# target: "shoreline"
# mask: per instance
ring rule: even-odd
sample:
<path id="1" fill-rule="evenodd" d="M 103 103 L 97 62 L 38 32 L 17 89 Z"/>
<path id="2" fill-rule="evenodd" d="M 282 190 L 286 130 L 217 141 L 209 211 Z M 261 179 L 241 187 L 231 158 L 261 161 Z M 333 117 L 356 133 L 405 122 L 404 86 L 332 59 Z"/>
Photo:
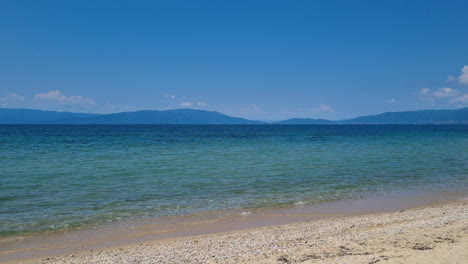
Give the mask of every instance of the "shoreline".
<path id="1" fill-rule="evenodd" d="M 245 212 L 240 214 L 226 216 L 222 218 L 212 218 L 198 219 L 194 218 L 181 222 L 173 223 L 167 222 L 163 224 L 157 221 L 135 221 L 94 229 L 73 231 L 37 237 L 31 240 L 20 241 L 15 245 L 1 248 L 0 257 L 2 263 L 16 263 L 21 262 L 32 263 L 46 257 L 63 255 L 78 254 L 77 252 L 93 252 L 98 249 L 107 251 L 113 248 L 130 248 L 143 243 L 157 244 L 163 241 L 172 242 L 185 239 L 193 239 L 197 237 L 214 237 L 229 233 L 254 232 L 261 229 L 282 229 L 289 225 L 300 225 L 306 223 L 317 223 L 323 221 L 334 221 L 338 219 L 352 219 L 358 217 L 371 217 L 383 214 L 398 214 L 409 210 L 422 210 L 458 204 L 466 204 L 467 191 L 462 191 L 455 193 L 426 192 L 415 195 L 405 196 L 370 198 L 329 202 L 307 206 L 298 206 L 290 208 L 273 209 L 250 213 Z M 465 224 L 468 217 L 465 209 Z"/>

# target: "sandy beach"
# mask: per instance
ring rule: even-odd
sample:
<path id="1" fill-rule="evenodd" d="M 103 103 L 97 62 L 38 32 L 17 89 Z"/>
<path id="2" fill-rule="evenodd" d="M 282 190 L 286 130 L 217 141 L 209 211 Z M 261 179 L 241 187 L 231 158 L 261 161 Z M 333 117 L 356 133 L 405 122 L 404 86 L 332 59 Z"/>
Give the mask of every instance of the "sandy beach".
<path id="1" fill-rule="evenodd" d="M 270 226 L 234 231 L 151 241 L 123 246 L 81 251 L 71 254 L 24 260 L 14 260 L 5 263 L 181 263 L 384 263 L 465 263 L 468 258 L 468 202 L 466 198 L 458 201 L 398 211 L 321 219 L 290 224 Z"/>

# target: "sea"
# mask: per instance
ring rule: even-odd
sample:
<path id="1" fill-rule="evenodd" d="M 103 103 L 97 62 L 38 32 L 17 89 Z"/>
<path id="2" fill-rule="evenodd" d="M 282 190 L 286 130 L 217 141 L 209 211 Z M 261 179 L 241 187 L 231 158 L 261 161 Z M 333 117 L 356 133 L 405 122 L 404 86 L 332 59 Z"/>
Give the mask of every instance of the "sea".
<path id="1" fill-rule="evenodd" d="M 468 125 L 0 125 L 0 237 L 6 237 L 104 225 L 121 221 L 138 220 L 172 216 L 181 216 L 214 211 L 245 210 L 259 208 L 280 208 L 367 197 L 383 197 L 404 192 L 417 192 L 429 190 L 452 191 L 468 189 Z"/>

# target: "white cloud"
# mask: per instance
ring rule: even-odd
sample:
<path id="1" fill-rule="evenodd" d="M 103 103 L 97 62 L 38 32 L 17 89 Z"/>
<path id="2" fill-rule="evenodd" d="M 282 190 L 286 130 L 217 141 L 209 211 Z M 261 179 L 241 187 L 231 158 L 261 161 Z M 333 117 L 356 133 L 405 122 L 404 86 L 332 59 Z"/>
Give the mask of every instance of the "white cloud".
<path id="1" fill-rule="evenodd" d="M 191 102 L 183 102 L 179 104 L 181 105 L 179 106 L 186 107 L 190 107 L 194 104 Z"/>
<path id="2" fill-rule="evenodd" d="M 462 73 L 459 77 L 459 82 L 464 84 L 468 84 L 468 65 L 465 65 L 462 69 Z"/>
<path id="3" fill-rule="evenodd" d="M 393 104 L 397 102 L 398 101 L 394 98 L 389 98 L 385 100 L 387 103 Z"/>
<path id="4" fill-rule="evenodd" d="M 422 88 L 420 92 L 421 95 L 425 95 L 429 94 L 430 90 L 429 88 Z"/>
<path id="5" fill-rule="evenodd" d="M 458 77 L 454 77 L 453 75 L 449 75 L 447 79 L 447 82 L 458 81 L 463 84 L 468 84 L 468 65 L 466 65 L 462 68 L 461 73 L 462 74 Z"/>
<path id="6" fill-rule="evenodd" d="M 467 104 L 468 102 L 467 98 L 468 96 L 467 94 L 463 94 L 458 90 L 446 87 L 444 87 L 437 90 L 433 91 L 427 88 L 420 89 L 419 97 L 420 99 L 426 101 L 434 103 L 445 104 L 443 103 L 452 104 L 456 104 L 458 105 L 463 104 Z"/>
<path id="7" fill-rule="evenodd" d="M 463 95 L 450 99 L 449 103 L 452 104 L 457 104 L 464 105 L 468 104 L 468 94 L 463 94 Z"/>
<path id="8" fill-rule="evenodd" d="M 424 88 L 420 90 L 418 94 L 414 94 L 421 100 L 429 102 L 433 104 L 449 104 L 464 105 L 468 104 L 468 95 L 461 90 L 459 90 L 447 87 L 444 87 L 436 90 L 432 90 L 428 88 Z M 464 84 L 468 84 L 468 65 L 466 65 L 462 68 L 460 77 L 455 77 L 450 74 L 447 79 L 448 82 L 457 81 Z"/>
<path id="9" fill-rule="evenodd" d="M 240 112 L 241 110 L 241 114 L 246 115 L 254 115 L 263 114 L 264 112 L 262 109 L 255 104 L 252 104 L 252 105 L 244 107 L 241 107 Z"/>
<path id="10" fill-rule="evenodd" d="M 25 101 L 25 97 L 17 94 L 15 93 L 9 93 L 2 96 L 0 96 L 0 106 L 4 107 L 8 107 L 13 105 L 18 102 L 22 102 Z"/>
<path id="11" fill-rule="evenodd" d="M 23 101 L 25 100 L 24 96 L 19 95 L 15 93 L 8 93 L 1 97 L 0 96 L 0 101 L 4 101 L 2 102 L 9 101 Z"/>
<path id="12" fill-rule="evenodd" d="M 50 92 L 44 93 L 35 94 L 35 99 L 49 101 L 57 102 L 61 104 L 69 104 L 73 105 L 82 104 L 94 105 L 95 101 L 91 98 L 89 98 L 81 96 L 64 96 L 60 90 L 51 90 Z"/>
<path id="13" fill-rule="evenodd" d="M 445 87 L 437 90 L 432 93 L 432 96 L 439 98 L 444 98 L 457 96 L 457 95 L 461 93 L 457 90 L 451 88 Z"/>
<path id="14" fill-rule="evenodd" d="M 325 104 L 320 104 L 319 108 L 317 109 L 312 109 L 313 112 L 335 112 L 335 110 L 331 107 Z"/>
<path id="15" fill-rule="evenodd" d="M 172 100 L 174 100 L 178 97 L 176 95 L 170 94 L 164 94 L 163 96 L 164 98 L 168 98 Z"/>
<path id="16" fill-rule="evenodd" d="M 169 99 L 173 101 L 171 104 L 173 104 L 173 108 L 175 106 L 190 108 L 200 108 L 208 106 L 208 103 L 200 101 L 194 101 L 193 98 L 189 98 L 185 96 L 178 96 L 170 94 L 165 94 L 164 97 Z M 170 109 L 171 107 L 167 108 Z"/>

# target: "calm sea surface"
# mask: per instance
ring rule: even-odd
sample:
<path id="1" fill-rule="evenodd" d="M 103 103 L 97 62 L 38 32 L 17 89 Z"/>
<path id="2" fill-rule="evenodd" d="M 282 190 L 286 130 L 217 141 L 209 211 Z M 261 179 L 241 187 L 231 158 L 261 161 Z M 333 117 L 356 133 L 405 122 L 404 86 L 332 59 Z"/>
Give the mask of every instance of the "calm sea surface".
<path id="1" fill-rule="evenodd" d="M 50 126 L 35 125 L 8 126 L 0 126 L 0 235 L 5 236 L 51 230 L 58 230 L 106 223 L 124 219 L 141 219 L 162 216 L 181 215 L 214 210 L 287 206 L 394 193 L 404 191 L 468 189 L 468 126 L 356 125 L 277 126 L 271 125 L 239 126 L 150 125 L 146 126 Z"/>

